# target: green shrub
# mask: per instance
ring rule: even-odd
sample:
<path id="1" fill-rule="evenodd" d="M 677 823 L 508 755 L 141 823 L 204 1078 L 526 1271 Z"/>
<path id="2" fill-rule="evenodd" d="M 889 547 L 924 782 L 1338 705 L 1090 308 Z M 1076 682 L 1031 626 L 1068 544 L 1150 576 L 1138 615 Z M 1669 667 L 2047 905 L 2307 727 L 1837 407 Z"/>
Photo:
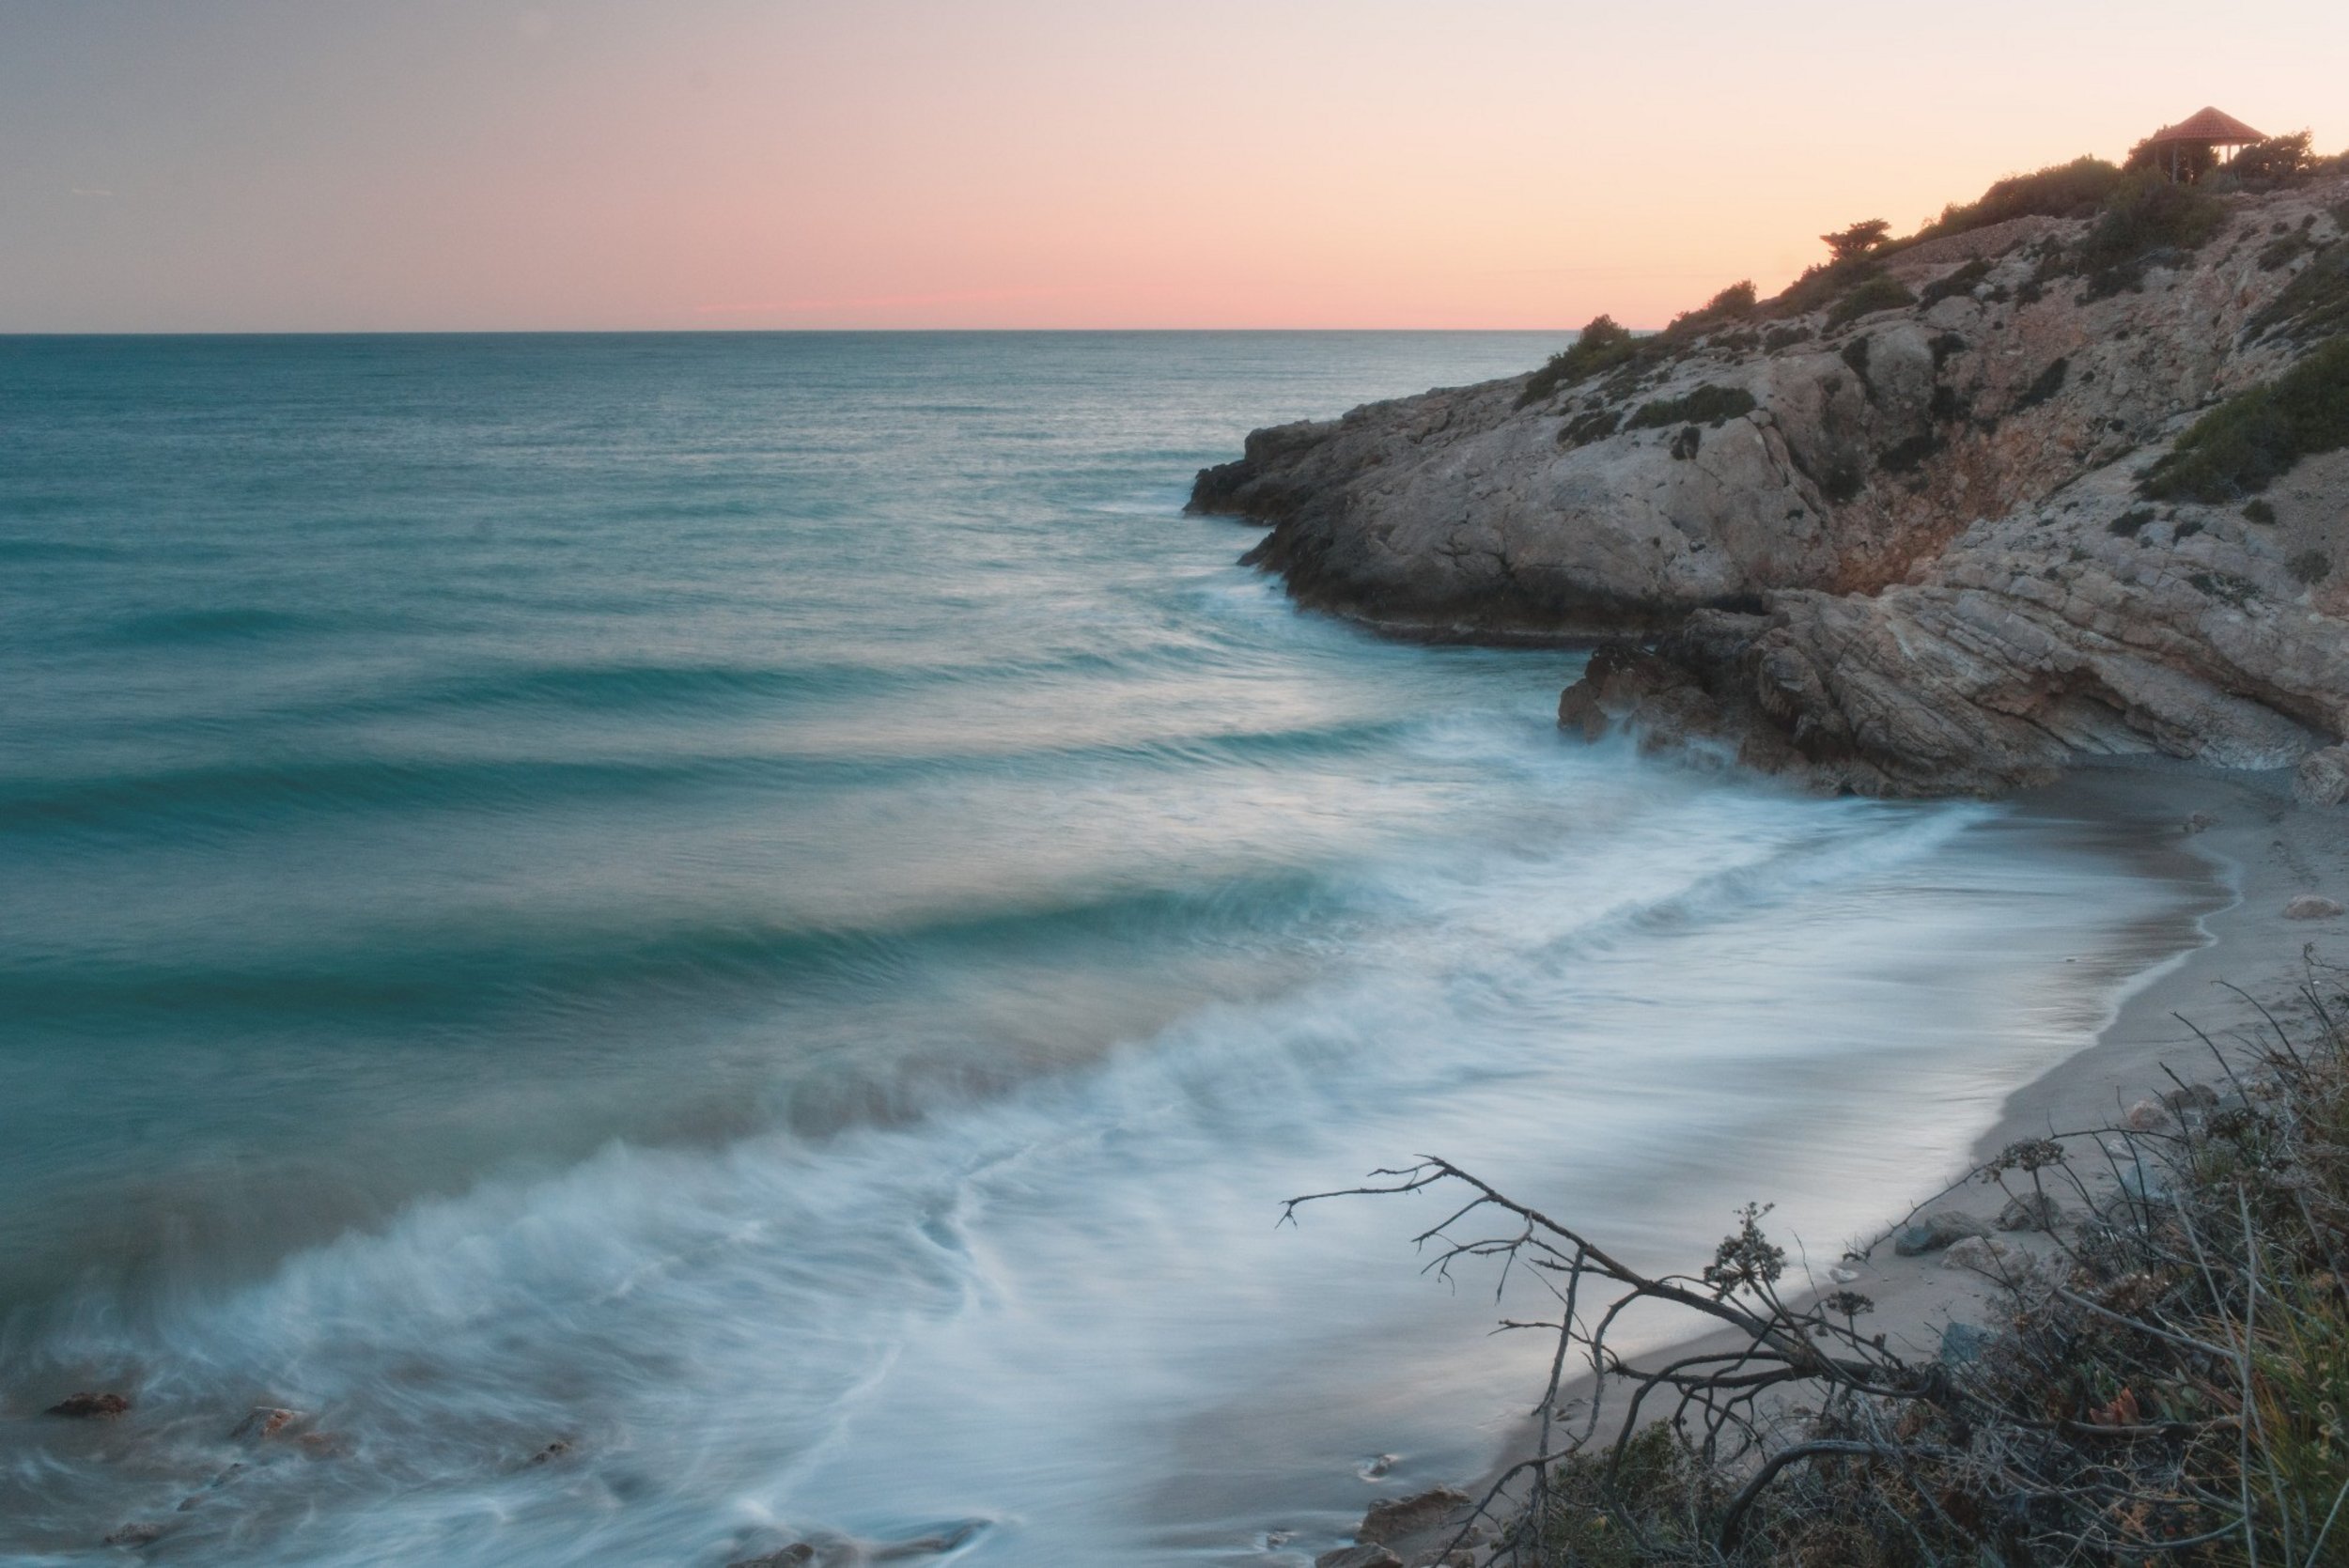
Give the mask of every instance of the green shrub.
<path id="1" fill-rule="evenodd" d="M 2150 508 L 2135 508 L 2116 517 L 2107 525 L 2108 533 L 2114 536 L 2131 538 L 2136 537 L 2147 524 L 2155 520 L 2156 514 Z"/>
<path id="2" fill-rule="evenodd" d="M 2319 161 L 2312 151 L 2310 132 L 2305 131 L 2288 135 L 2272 137 L 2241 148 L 2225 167 L 2246 188 L 2257 189 L 2299 182 L 2316 170 Z"/>
<path id="3" fill-rule="evenodd" d="M 1916 297 L 1896 279 L 1887 274 L 1880 274 L 1863 281 L 1835 303 L 1826 318 L 1826 329 L 1831 332 L 1868 314 L 1916 303 Z"/>
<path id="4" fill-rule="evenodd" d="M 2349 445 L 2349 338 L 2335 338 L 2310 352 L 2275 380 L 2236 395 L 2205 414 L 2179 438 L 2171 452 L 2155 463 L 2138 487 L 2146 497 L 2221 502 L 2260 491 L 2304 457 Z"/>
<path id="5" fill-rule="evenodd" d="M 1578 334 L 1575 343 L 1552 357 L 1532 376 L 1516 403 L 1520 410 L 1547 398 L 1558 389 L 1626 364 L 1637 351 L 1640 340 L 1607 314 L 1595 317 Z"/>
<path id="6" fill-rule="evenodd" d="M 1986 259 L 1975 258 L 1944 276 L 1926 285 L 1920 295 L 1920 303 L 1928 307 L 1945 298 L 1970 293 L 1988 274 L 1990 267 Z"/>
<path id="7" fill-rule="evenodd" d="M 2295 580 L 2305 584 L 2313 584 L 2326 579 L 2331 572 L 2331 562 L 2329 556 L 2320 550 L 2310 549 L 2295 553 L 2287 563 L 2287 569 Z"/>
<path id="8" fill-rule="evenodd" d="M 1742 280 L 1720 290 L 1703 307 L 1676 316 L 1665 329 L 1664 336 L 1687 337 L 1714 325 L 1748 318 L 1756 308 L 1756 291 L 1750 280 Z"/>
<path id="9" fill-rule="evenodd" d="M 2139 173 L 2119 184 L 2072 260 L 2077 270 L 2088 275 L 2091 298 L 2099 298 L 2140 286 L 2144 268 L 2157 254 L 2168 251 L 2191 253 L 2208 241 L 2225 223 L 2226 210 L 2217 199 L 2153 173 Z"/>
<path id="10" fill-rule="evenodd" d="M 2242 514 L 2248 520 L 2257 524 L 2273 526 L 2277 520 L 2277 515 L 2273 506 L 2263 499 L 2253 499 L 2243 507 Z"/>
<path id="11" fill-rule="evenodd" d="M 1890 224 L 1880 219 L 1872 219 L 1854 225 L 1843 230 L 1820 236 L 1821 240 L 1829 247 L 1831 259 L 1834 263 L 1843 263 L 1866 256 L 1884 243 L 1890 233 Z"/>
<path id="12" fill-rule="evenodd" d="M 1557 438 L 1560 445 L 1567 447 L 1579 447 L 1606 438 L 1615 433 L 1621 423 L 1621 411 L 1602 409 L 1585 412 L 1562 426 Z"/>
<path id="13" fill-rule="evenodd" d="M 1797 324 L 1771 328 L 1762 338 L 1762 347 L 1766 352 L 1777 352 L 1810 339 L 1813 334 L 1807 325 Z"/>
<path id="14" fill-rule="evenodd" d="M 1919 230 L 1918 241 L 1966 232 L 2021 217 L 2081 218 L 2093 214 L 2120 182 L 2121 169 L 2104 160 L 2084 156 L 2065 164 L 2046 167 L 2030 174 L 2013 176 L 1993 183 L 1976 202 L 1946 207 L 1940 218 Z"/>
<path id="15" fill-rule="evenodd" d="M 1821 308 L 1856 287 L 1883 273 L 1882 262 L 1865 257 L 1857 260 L 1821 264 L 1809 269 L 1763 309 L 1766 315 L 1781 318 L 1803 315 Z"/>
<path id="16" fill-rule="evenodd" d="M 1749 413 L 1758 405 L 1750 393 L 1743 388 L 1704 384 L 1677 398 L 1654 400 L 1643 405 L 1623 427 L 1628 430 L 1659 427 L 1680 424 L 1708 424 L 1717 428 L 1731 419 Z"/>
<path id="17" fill-rule="evenodd" d="M 2248 338 L 2254 341 L 2277 333 L 2294 341 L 2304 342 L 2349 331 L 2349 244 L 2336 242 L 2325 251 L 2286 286 L 2277 298 L 2252 316 L 2245 328 Z"/>

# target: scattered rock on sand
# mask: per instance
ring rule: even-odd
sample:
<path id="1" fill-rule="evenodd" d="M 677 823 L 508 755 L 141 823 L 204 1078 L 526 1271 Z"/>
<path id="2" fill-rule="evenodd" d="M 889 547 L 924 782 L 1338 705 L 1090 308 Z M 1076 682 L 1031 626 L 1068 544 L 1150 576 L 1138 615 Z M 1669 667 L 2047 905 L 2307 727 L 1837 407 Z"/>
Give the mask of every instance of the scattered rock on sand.
<path id="1" fill-rule="evenodd" d="M 1943 1268 L 1960 1268 L 1991 1275 L 2004 1275 L 2019 1265 L 2021 1256 L 2019 1250 L 2010 1243 L 1983 1235 L 1973 1235 L 1961 1238 L 1949 1246 L 1942 1259 Z"/>
<path id="2" fill-rule="evenodd" d="M 1357 1541 L 1366 1544 L 1384 1544 L 1441 1523 L 1454 1510 L 1468 1506 L 1471 1500 L 1466 1494 L 1445 1485 L 1407 1498 L 1382 1500 L 1371 1505 L 1356 1533 Z"/>
<path id="3" fill-rule="evenodd" d="M 2151 1099 L 2140 1099 L 2129 1107 L 2123 1116 L 2122 1125 L 2129 1129 L 2139 1131 L 2151 1131 L 2164 1126 L 2170 1119 L 2167 1110 Z"/>
<path id="4" fill-rule="evenodd" d="M 2197 811 L 2188 815 L 2182 825 L 2183 833 L 2192 835 L 2205 831 L 2217 825 L 2217 819 L 2207 813 Z"/>
<path id="5" fill-rule="evenodd" d="M 1898 1255 L 1914 1257 L 1939 1250 L 1964 1238 L 1983 1236 L 1988 1234 L 1987 1227 L 1971 1216 L 1958 1210 L 1942 1210 L 1927 1215 L 1897 1231 L 1894 1236 L 1894 1248 Z"/>
<path id="6" fill-rule="evenodd" d="M 2302 758 L 2295 770 L 2294 787 L 2295 799 L 2304 806 L 2326 807 L 2338 805 L 2349 800 L 2349 746 L 2333 746 L 2312 752 Z"/>
<path id="7" fill-rule="evenodd" d="M 1939 1359 L 1946 1365 L 1964 1365 L 1979 1360 L 1996 1336 L 1979 1326 L 1952 1320 L 1944 1329 L 1939 1349 Z"/>
<path id="8" fill-rule="evenodd" d="M 2284 918 L 2295 920 L 2313 920 L 2336 918 L 2344 913 L 2343 905 L 2330 898 L 2314 894 L 2302 894 L 2292 899 L 2283 909 Z"/>
<path id="9" fill-rule="evenodd" d="M 2061 1208 L 2051 1195 L 2034 1192 L 2017 1195 L 2004 1206 L 1995 1222 L 1997 1229 L 2006 1232 L 2053 1231 L 2061 1219 Z"/>
<path id="10" fill-rule="evenodd" d="M 119 1417 L 131 1409 L 132 1404 L 126 1396 L 114 1392 L 81 1391 L 44 1410 L 47 1415 L 76 1419 L 111 1419 Z"/>
<path id="11" fill-rule="evenodd" d="M 2160 1101 L 2171 1113 L 2180 1117 L 2207 1115 L 2217 1110 L 2219 1104 L 2219 1095 L 2207 1084 L 2191 1084 L 2163 1094 Z"/>
<path id="12" fill-rule="evenodd" d="M 1315 1559 L 1315 1568 L 1404 1568 L 1403 1560 L 1385 1546 L 1377 1545 L 1361 1545 L 1322 1554 Z"/>

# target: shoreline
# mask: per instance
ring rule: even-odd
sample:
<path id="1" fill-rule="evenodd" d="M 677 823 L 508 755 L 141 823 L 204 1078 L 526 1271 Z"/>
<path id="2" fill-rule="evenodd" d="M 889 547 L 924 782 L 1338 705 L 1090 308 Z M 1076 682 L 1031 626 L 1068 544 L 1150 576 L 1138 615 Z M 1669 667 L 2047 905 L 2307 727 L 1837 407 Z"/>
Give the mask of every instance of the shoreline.
<path id="1" fill-rule="evenodd" d="M 1993 1122 L 1970 1142 L 1969 1162 L 1979 1165 L 2016 1141 L 2115 1123 L 2136 1103 L 2174 1090 L 2164 1064 L 2190 1084 L 2222 1076 L 2196 1027 L 2233 1061 L 2257 1049 L 2247 1031 L 2265 1026 L 2252 1001 L 2225 987 L 2232 986 L 2289 1018 L 2310 949 L 2319 959 L 2349 962 L 2349 919 L 2288 921 L 2282 907 L 2299 893 L 2319 893 L 2349 902 L 2349 813 L 2302 807 L 2293 800 L 2290 771 L 2230 772 L 2153 757 L 2083 763 L 2054 783 L 2012 798 L 2019 816 L 2075 822 L 2088 832 L 2114 835 L 2151 878 L 2201 885 L 2177 910 L 2140 924 L 2134 941 L 2098 958 L 2108 973 L 2107 1014 L 2088 1044 L 2007 1093 Z M 1930 1360 L 1950 1323 L 1964 1321 L 1995 1293 L 1987 1279 L 1946 1265 L 1942 1255 L 1895 1256 L 1889 1238 L 1906 1216 L 1888 1211 L 1868 1258 L 1845 1263 L 1855 1277 L 1839 1281 L 1875 1302 L 1875 1326 L 1903 1353 Z M 1922 1175 L 1907 1214 L 1955 1206 L 1989 1219 L 2003 1201 L 1952 1171 Z M 1535 1424 L 1528 1416 L 1468 1490 L 1480 1498 L 1508 1467 L 1533 1453 Z M 1407 1562 L 1450 1538 L 1439 1529 L 1411 1540 Z M 2052 1250 L 2045 1235 L 2006 1234 L 2000 1239 L 2032 1251 Z M 1587 1371 L 1562 1389 L 1569 1404 L 1589 1397 Z M 1701 1352 L 1714 1337 L 1700 1335 L 1669 1347 L 1678 1354 Z M 1922 1184 L 1937 1177 L 1955 1182 L 1935 1190 Z M 1807 1296 L 1836 1287 L 1821 1277 Z"/>

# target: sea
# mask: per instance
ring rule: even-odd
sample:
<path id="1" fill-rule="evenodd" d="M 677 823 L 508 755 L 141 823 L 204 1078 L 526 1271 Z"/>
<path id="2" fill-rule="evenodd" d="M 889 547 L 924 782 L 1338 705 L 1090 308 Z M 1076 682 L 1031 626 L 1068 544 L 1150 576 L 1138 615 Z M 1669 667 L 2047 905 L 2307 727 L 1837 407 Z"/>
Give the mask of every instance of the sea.
<path id="1" fill-rule="evenodd" d="M 1954 1172 L 2012 1090 L 2091 1040 L 2109 1016 L 2144 927 L 2181 901 L 2120 831 L 2008 805 L 1814 798 L 1719 764 L 1562 736 L 1553 715 L 1583 653 L 1396 644 L 1297 607 L 1238 559 L 1256 531 L 1181 511 L 1195 469 L 1235 456 L 1249 428 L 1525 369 L 1559 345 L 1543 334 L 1071 334 L 0 338 L 0 1562 L 88 1564 L 134 1541 L 158 1564 L 726 1565 L 805 1540 L 847 1560 L 1007 1565 L 1299 1564 L 1344 1541 L 1370 1500 L 1482 1476 L 1517 1441 L 1547 1371 L 1538 1281 L 1428 1268 L 1439 1194 L 1283 1202 L 1440 1156 L 1655 1268 L 1700 1267 L 1747 1202 L 1813 1276 Z M 127 1395 L 115 1420 L 43 1415 L 80 1390 Z"/>

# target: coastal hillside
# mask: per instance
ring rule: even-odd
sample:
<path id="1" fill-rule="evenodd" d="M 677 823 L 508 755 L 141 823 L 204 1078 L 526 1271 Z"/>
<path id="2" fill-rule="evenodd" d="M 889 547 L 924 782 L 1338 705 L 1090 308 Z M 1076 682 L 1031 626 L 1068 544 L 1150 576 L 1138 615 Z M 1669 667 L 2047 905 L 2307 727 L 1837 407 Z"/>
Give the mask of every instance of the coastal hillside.
<path id="1" fill-rule="evenodd" d="M 1407 636 L 1453 640 L 1598 643 L 1586 677 L 1563 694 L 1561 722 L 1590 734 L 1629 721 L 1654 744 L 1722 743 L 1750 765 L 1865 794 L 1993 793 L 2046 780 L 2079 754 L 2156 752 L 2237 768 L 2309 764 L 2310 790 L 2338 799 L 2349 705 L 2349 168 L 2305 158 L 2305 140 L 2276 166 L 2186 185 L 2088 161 L 2006 181 L 1907 241 L 1885 241 L 1880 224 L 1828 237 L 1836 256 L 1772 301 L 1736 285 L 1659 334 L 1634 336 L 1602 317 L 1548 365 L 1512 379 L 1367 405 L 1336 420 L 1256 430 L 1239 459 L 1199 474 L 1190 509 L 1270 525 L 1246 560 L 1280 574 L 1298 601 Z"/>

